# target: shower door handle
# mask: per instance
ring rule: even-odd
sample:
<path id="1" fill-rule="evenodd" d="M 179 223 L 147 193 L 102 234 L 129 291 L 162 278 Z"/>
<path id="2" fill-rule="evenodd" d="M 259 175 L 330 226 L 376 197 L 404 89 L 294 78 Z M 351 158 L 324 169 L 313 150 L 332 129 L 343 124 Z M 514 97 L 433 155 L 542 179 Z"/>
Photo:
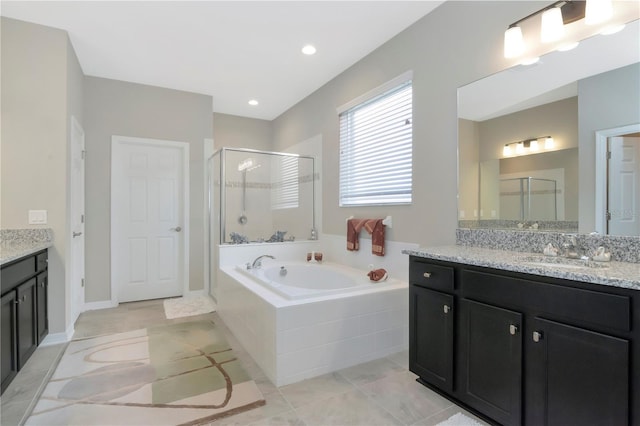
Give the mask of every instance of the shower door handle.
<path id="1" fill-rule="evenodd" d="M 178 226 L 174 228 L 170 228 L 170 231 L 181 232 L 182 228 L 179 226 Z"/>

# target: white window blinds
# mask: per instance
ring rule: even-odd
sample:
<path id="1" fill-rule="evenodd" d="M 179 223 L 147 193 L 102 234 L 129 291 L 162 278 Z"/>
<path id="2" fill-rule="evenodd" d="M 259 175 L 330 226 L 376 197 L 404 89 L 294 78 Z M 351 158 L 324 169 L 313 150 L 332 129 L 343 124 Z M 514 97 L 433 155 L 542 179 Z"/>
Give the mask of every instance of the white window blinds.
<path id="1" fill-rule="evenodd" d="M 276 170 L 275 182 L 272 185 L 271 198 L 271 205 L 272 209 L 278 209 L 297 208 L 299 204 L 299 181 L 298 164 L 299 158 L 294 156 L 287 156 L 275 159 L 274 170 Z"/>
<path id="2" fill-rule="evenodd" d="M 340 206 L 395 204 L 409 204 L 412 200 L 412 81 L 410 80 L 367 101 L 340 113 Z"/>

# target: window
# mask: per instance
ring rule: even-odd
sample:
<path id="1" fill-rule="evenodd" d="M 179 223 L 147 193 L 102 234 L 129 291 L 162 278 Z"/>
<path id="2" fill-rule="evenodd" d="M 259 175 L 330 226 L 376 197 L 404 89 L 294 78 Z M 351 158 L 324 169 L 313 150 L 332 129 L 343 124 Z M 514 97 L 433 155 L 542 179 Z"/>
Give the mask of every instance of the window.
<path id="1" fill-rule="evenodd" d="M 412 81 L 405 76 L 401 84 L 395 79 L 390 89 L 388 84 L 377 90 L 377 94 L 339 113 L 340 126 L 340 206 L 378 205 L 383 204 L 410 204 L 412 200 Z"/>

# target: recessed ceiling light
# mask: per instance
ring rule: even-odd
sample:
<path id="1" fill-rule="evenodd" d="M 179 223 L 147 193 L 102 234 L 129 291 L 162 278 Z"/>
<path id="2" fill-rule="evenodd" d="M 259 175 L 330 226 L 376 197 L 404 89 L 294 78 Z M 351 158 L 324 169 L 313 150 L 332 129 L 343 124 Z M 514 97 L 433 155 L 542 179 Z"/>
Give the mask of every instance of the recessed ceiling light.
<path id="1" fill-rule="evenodd" d="M 316 49 L 313 45 L 307 44 L 309 45 L 305 45 L 302 49 L 302 53 L 306 55 L 312 55 L 316 53 Z"/>
<path id="2" fill-rule="evenodd" d="M 248 101 L 248 104 L 252 106 L 256 106 L 260 103 L 257 100 L 253 99 Z"/>

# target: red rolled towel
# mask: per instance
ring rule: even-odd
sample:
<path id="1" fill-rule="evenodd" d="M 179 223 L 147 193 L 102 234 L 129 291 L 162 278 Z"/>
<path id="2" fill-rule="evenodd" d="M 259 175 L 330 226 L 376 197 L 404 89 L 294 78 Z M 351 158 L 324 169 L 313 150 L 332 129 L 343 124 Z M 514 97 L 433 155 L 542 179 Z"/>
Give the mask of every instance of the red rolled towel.
<path id="1" fill-rule="evenodd" d="M 377 282 L 386 280 L 388 278 L 388 274 L 386 270 L 381 268 L 382 269 L 377 269 L 373 270 L 368 273 L 369 279 L 372 281 Z"/>

